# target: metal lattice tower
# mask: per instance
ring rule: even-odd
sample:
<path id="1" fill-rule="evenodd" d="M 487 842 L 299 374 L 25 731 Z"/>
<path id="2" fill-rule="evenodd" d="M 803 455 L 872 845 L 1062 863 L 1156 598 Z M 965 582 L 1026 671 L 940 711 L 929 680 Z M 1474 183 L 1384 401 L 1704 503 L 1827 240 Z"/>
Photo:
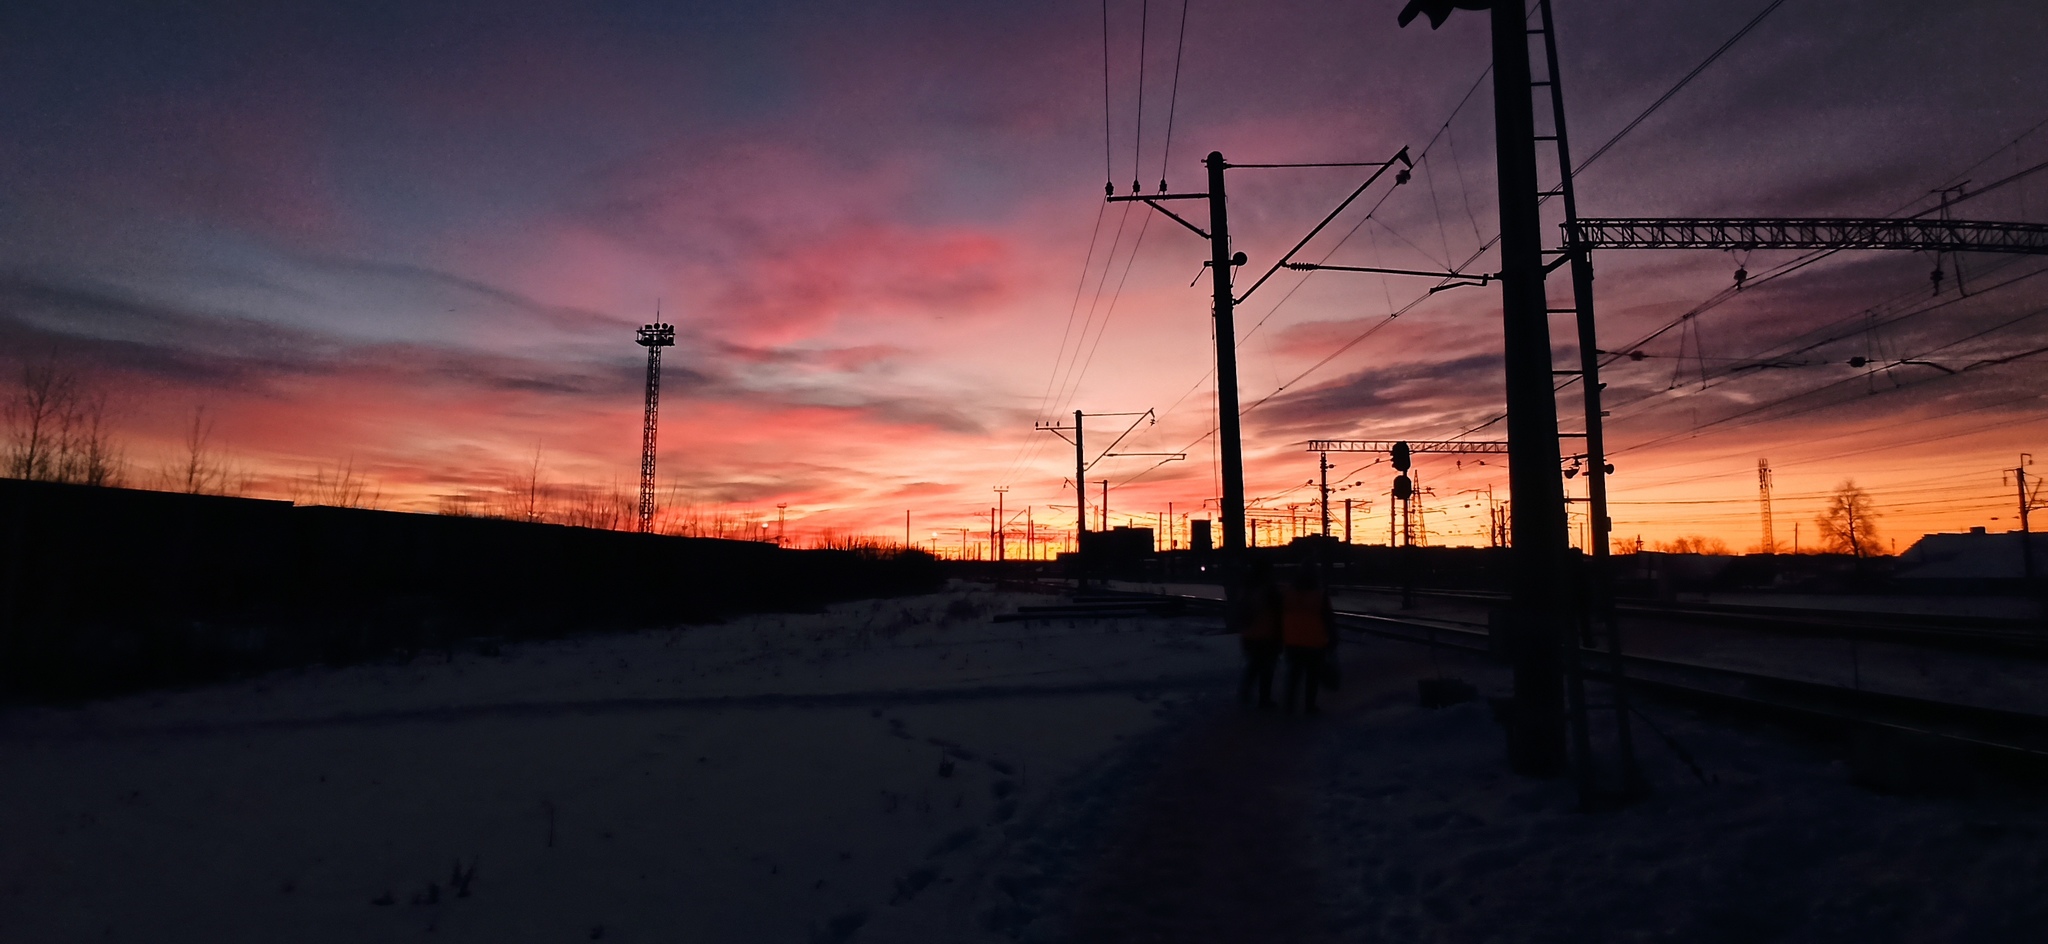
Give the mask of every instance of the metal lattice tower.
<path id="1" fill-rule="evenodd" d="M 1777 553 L 1774 537 L 1771 501 L 1772 475 L 1767 459 L 1759 458 L 1758 463 L 1759 495 L 1762 526 L 1762 551 L 1767 554 Z"/>
<path id="2" fill-rule="evenodd" d="M 638 510 L 640 532 L 651 531 L 655 505 L 655 481 L 661 348 L 675 345 L 675 328 L 672 324 L 656 323 L 643 326 L 637 330 L 637 343 L 647 348 L 648 355 L 645 390 L 643 441 Z"/>

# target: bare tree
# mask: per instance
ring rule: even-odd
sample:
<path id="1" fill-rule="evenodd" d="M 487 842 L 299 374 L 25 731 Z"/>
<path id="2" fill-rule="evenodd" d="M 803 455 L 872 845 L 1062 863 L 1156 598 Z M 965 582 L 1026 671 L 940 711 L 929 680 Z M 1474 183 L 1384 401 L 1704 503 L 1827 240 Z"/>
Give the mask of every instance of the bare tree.
<path id="1" fill-rule="evenodd" d="M 437 513 L 444 516 L 463 517 L 479 517 L 490 516 L 482 497 L 469 493 L 458 494 L 445 494 L 438 497 Z"/>
<path id="2" fill-rule="evenodd" d="M 533 523 L 543 523 L 549 519 L 554 501 L 554 487 L 546 482 L 542 474 L 542 453 L 537 447 L 530 462 L 522 469 L 506 476 L 486 513 L 490 517 Z"/>
<path id="3" fill-rule="evenodd" d="M 1724 556 L 1731 552 L 1725 540 L 1698 535 L 1688 535 L 1679 537 L 1667 542 L 1658 542 L 1656 549 L 1661 552 L 1670 553 Z"/>
<path id="4" fill-rule="evenodd" d="M 381 497 L 381 490 L 356 469 L 352 456 L 330 468 L 322 466 L 312 473 L 299 475 L 293 482 L 291 499 L 294 503 L 349 508 L 370 508 L 375 506 Z"/>
<path id="5" fill-rule="evenodd" d="M 213 439 L 214 422 L 205 405 L 195 407 L 179 454 L 158 469 L 159 485 L 166 490 L 190 494 L 223 495 L 238 494 L 246 489 L 248 475 L 221 453 Z"/>
<path id="6" fill-rule="evenodd" d="M 22 364 L 18 383 L 7 397 L 4 410 L 7 428 L 4 454 L 0 452 L 0 474 L 21 479 L 107 486 L 120 484 L 124 462 L 121 451 L 110 436 L 108 399 L 104 391 L 94 388 L 52 356 Z"/>
<path id="7" fill-rule="evenodd" d="M 550 502 L 549 496 L 550 488 L 543 483 L 541 476 L 542 455 L 540 450 L 537 446 L 526 475 L 521 483 L 521 509 L 524 520 L 534 523 L 539 523 L 545 520 Z"/>
<path id="8" fill-rule="evenodd" d="M 564 523 L 573 526 L 606 530 L 621 530 L 635 524 L 637 509 L 632 498 L 621 485 L 615 483 L 608 488 L 592 485 L 581 485 L 567 489 L 569 497 L 561 514 Z"/>
<path id="9" fill-rule="evenodd" d="M 120 447 L 112 441 L 107 421 L 108 413 L 107 396 L 104 391 L 94 390 L 81 396 L 73 436 L 66 451 L 71 481 L 94 486 L 119 486 L 123 477 L 125 459 Z"/>
<path id="10" fill-rule="evenodd" d="M 1858 558 L 1884 555 L 1884 549 L 1877 536 L 1876 522 L 1879 517 L 1869 496 L 1851 480 L 1843 480 L 1830 498 L 1827 508 L 1816 520 L 1823 549 L 1828 552 L 1852 554 Z"/>

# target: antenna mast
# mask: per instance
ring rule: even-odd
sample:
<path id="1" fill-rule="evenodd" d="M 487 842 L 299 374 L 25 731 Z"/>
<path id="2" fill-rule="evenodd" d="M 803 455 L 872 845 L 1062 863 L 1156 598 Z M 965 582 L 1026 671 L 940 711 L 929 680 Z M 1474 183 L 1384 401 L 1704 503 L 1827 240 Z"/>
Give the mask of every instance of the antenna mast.
<path id="1" fill-rule="evenodd" d="M 1771 502 L 1772 474 L 1767 459 L 1759 458 L 1758 465 L 1759 495 L 1762 526 L 1762 552 L 1768 554 L 1776 554 L 1777 550 L 1774 538 Z"/>
<path id="2" fill-rule="evenodd" d="M 675 329 L 673 325 L 658 322 L 638 328 L 636 343 L 647 348 L 648 356 L 645 386 L 643 440 L 638 511 L 640 532 L 651 532 L 655 506 L 654 496 L 661 348 L 675 345 Z"/>

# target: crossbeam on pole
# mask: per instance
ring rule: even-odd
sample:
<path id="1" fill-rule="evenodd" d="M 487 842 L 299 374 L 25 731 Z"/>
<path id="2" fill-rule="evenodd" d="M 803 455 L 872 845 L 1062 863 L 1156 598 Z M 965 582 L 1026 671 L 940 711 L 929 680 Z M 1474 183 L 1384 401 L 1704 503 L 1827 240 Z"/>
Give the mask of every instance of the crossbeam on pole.
<path id="1" fill-rule="evenodd" d="M 2048 224 L 1963 220 L 1871 218 L 1699 219 L 1618 218 L 1614 219 L 1584 219 L 1562 225 L 1567 245 L 1619 249 L 1867 249 L 1952 252 L 1957 251 L 2020 254 L 2048 254 Z"/>
<path id="2" fill-rule="evenodd" d="M 1410 453 L 1465 454 L 1508 454 L 1508 443 L 1504 441 L 1433 441 L 1427 442 L 1407 441 Z M 1397 441 L 1358 440 L 1318 440 L 1307 442 L 1307 452 L 1391 452 Z"/>

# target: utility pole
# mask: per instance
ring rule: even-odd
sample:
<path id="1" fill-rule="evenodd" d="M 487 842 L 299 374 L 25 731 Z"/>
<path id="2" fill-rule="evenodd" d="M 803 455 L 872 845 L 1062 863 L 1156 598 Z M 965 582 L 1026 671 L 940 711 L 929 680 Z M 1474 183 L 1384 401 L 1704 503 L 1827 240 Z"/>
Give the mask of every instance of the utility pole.
<path id="1" fill-rule="evenodd" d="M 2031 584 L 2035 574 L 2035 568 L 2030 525 L 2030 513 L 2036 501 L 2039 489 L 2038 481 L 2031 493 L 2028 487 L 2027 468 L 2032 464 L 2031 453 L 2021 453 L 2018 466 L 2014 470 L 2018 492 L 2022 550 L 2023 578 Z"/>
<path id="2" fill-rule="evenodd" d="M 1223 496 L 1220 505 L 1222 520 L 1222 546 L 1226 568 L 1234 568 L 1245 545 L 1245 511 L 1234 315 L 1235 298 L 1232 285 L 1234 266 L 1245 261 L 1243 254 L 1231 252 L 1224 170 L 1230 166 L 1219 152 L 1212 151 L 1206 158 L 1208 193 L 1107 196 L 1110 202 L 1145 202 L 1211 243 L 1212 311 L 1216 369 L 1218 427 Z M 1210 215 L 1207 232 L 1160 205 L 1167 200 L 1206 200 Z M 1227 586 L 1234 586 L 1236 581 L 1226 579 Z"/>
<path id="3" fill-rule="evenodd" d="M 904 545 L 906 549 L 912 547 L 911 536 L 911 514 L 910 510 L 906 510 L 905 515 L 905 536 Z"/>
<path id="4" fill-rule="evenodd" d="M 1249 297 L 1346 207 L 1398 162 L 1403 165 L 1396 182 L 1406 183 L 1413 163 L 1405 148 L 1389 161 L 1304 164 L 1228 164 L 1219 150 L 1206 156 L 1208 192 L 1203 194 L 1132 194 L 1120 197 L 1111 192 L 1106 197 L 1111 202 L 1142 201 L 1209 242 L 1217 392 L 1218 428 L 1223 496 L 1220 501 L 1223 559 L 1227 594 L 1235 595 L 1234 571 L 1242 559 L 1246 543 L 1245 501 L 1234 317 L 1234 306 Z M 1329 167 L 1374 167 L 1375 171 L 1263 275 L 1240 297 L 1233 293 L 1234 268 L 1247 262 L 1245 254 L 1231 250 L 1225 170 L 1233 166 L 1243 168 Z M 1165 200 L 1206 200 L 1210 214 L 1207 232 L 1162 205 Z"/>
<path id="5" fill-rule="evenodd" d="M 1102 489 L 1100 507 L 1100 513 L 1101 531 L 1106 532 L 1110 530 L 1109 517 L 1109 510 L 1107 500 L 1107 494 L 1109 483 L 1107 479 L 1099 480 Z"/>
<path id="6" fill-rule="evenodd" d="M 1331 534 L 1331 521 L 1329 480 L 1328 473 L 1331 468 L 1327 452 L 1320 454 L 1319 466 L 1320 470 L 1321 516 L 1321 533 L 1324 538 L 1329 538 Z"/>
<path id="7" fill-rule="evenodd" d="M 1074 480 L 1077 496 L 1075 542 L 1076 554 L 1082 554 L 1082 571 L 1084 576 L 1087 570 L 1084 550 L 1085 542 L 1087 511 L 1085 481 L 1086 466 L 1084 448 L 1084 412 L 1076 408 L 1074 415 L 1074 443 L 1076 450 L 1076 464 Z M 1085 576 L 1081 580 L 1085 586 Z"/>
<path id="8" fill-rule="evenodd" d="M 1227 165 L 1220 151 L 1212 151 L 1204 161 L 1208 172 L 1213 310 L 1216 350 L 1216 376 L 1222 473 L 1224 529 L 1223 540 L 1226 560 L 1232 567 L 1241 556 L 1244 545 L 1244 486 L 1236 350 L 1237 338 L 1234 326 L 1233 259 L 1229 235 L 1224 171 Z"/>
<path id="9" fill-rule="evenodd" d="M 999 563 L 1005 561 L 1006 535 L 1001 531 L 1006 531 L 1005 526 L 995 523 L 1000 520 L 1003 508 L 1004 497 L 1008 490 L 1009 486 L 997 486 L 993 488 L 998 497 L 998 505 L 996 511 L 996 518 L 992 518 L 992 540 L 995 548 L 994 559 Z"/>
<path id="10" fill-rule="evenodd" d="M 1851 545 L 1854 556 L 1860 560 L 1864 556 L 1862 547 L 1857 535 L 1857 524 L 1855 514 L 1855 503 L 1851 501 L 1844 501 L 1843 506 L 1847 520 L 1848 540 Z"/>
<path id="11" fill-rule="evenodd" d="M 655 508 L 656 450 L 661 349 L 675 344 L 674 325 L 657 322 L 643 326 L 637 330 L 636 343 L 647 348 L 647 361 L 644 404 L 643 442 L 638 511 L 640 532 L 651 532 Z"/>
<path id="12" fill-rule="evenodd" d="M 787 506 L 787 502 L 783 502 L 776 505 L 778 512 L 776 544 L 779 547 L 783 546 L 785 538 L 785 514 Z"/>
<path id="13" fill-rule="evenodd" d="M 1348 545 L 1353 542 L 1353 499 L 1347 497 L 1344 501 L 1344 543 Z"/>
<path id="14" fill-rule="evenodd" d="M 1035 427 L 1039 431 L 1050 432 L 1066 440 L 1065 433 L 1072 432 L 1074 437 L 1070 441 L 1075 447 L 1075 473 L 1072 481 L 1076 491 L 1076 510 L 1075 551 L 1082 555 L 1080 583 L 1085 587 L 1088 564 L 1084 549 L 1087 519 L 1086 473 L 1090 465 L 1085 455 L 1083 426 L 1085 417 L 1136 417 L 1128 428 L 1105 451 L 1101 458 L 1116 454 L 1109 452 L 1144 420 L 1150 419 L 1156 424 L 1156 416 L 1152 410 L 1137 412 L 1087 414 L 1078 409 L 1074 411 L 1073 426 L 1065 427 L 1041 423 Z M 1107 520 L 1105 511 L 1103 528 L 1107 529 Z M 1128 454 L 1133 455 L 1157 455 L 1153 454 Z"/>
<path id="15" fill-rule="evenodd" d="M 1508 722 L 1510 764 L 1521 773 L 1546 777 L 1564 771 L 1567 754 L 1563 652 L 1569 625 L 1562 588 L 1570 584 L 1564 502 L 1542 246 L 1527 9 L 1521 1 L 1495 0 L 1488 6 L 1492 42 L 1507 418 L 1513 530 L 1509 647 L 1514 668 L 1513 712 Z M 1434 26 L 1450 13 L 1452 0 L 1412 0 L 1401 16 L 1403 26 L 1418 12 L 1429 12 Z"/>

